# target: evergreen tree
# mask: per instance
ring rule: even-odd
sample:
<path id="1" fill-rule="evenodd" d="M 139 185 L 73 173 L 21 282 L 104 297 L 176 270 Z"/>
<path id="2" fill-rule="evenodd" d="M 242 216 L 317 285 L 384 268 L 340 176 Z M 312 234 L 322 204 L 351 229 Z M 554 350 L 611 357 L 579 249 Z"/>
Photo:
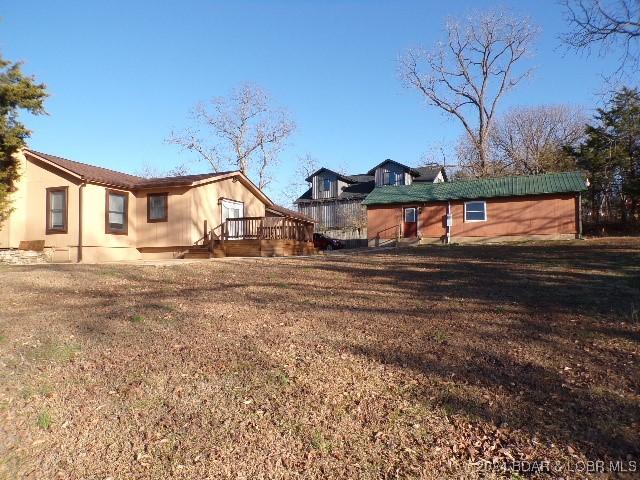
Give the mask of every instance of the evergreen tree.
<path id="1" fill-rule="evenodd" d="M 13 63 L 4 59 L 0 55 L 0 225 L 6 219 L 11 211 L 10 193 L 14 190 L 16 181 L 19 176 L 18 166 L 13 156 L 25 143 L 31 132 L 19 120 L 19 114 L 22 109 L 35 115 L 46 114 L 43 104 L 47 94 L 45 84 L 37 83 L 33 77 L 24 75 L 21 69 L 21 63 Z"/>
<path id="2" fill-rule="evenodd" d="M 614 94 L 606 108 L 598 109 L 595 119 L 598 123 L 587 127 L 587 139 L 575 153 L 580 166 L 588 172 L 591 183 L 589 194 L 592 219 L 597 222 L 604 216 L 609 220 L 617 219 L 625 223 L 637 221 L 637 215 L 640 204 L 640 91 L 636 89 L 623 88 Z"/>

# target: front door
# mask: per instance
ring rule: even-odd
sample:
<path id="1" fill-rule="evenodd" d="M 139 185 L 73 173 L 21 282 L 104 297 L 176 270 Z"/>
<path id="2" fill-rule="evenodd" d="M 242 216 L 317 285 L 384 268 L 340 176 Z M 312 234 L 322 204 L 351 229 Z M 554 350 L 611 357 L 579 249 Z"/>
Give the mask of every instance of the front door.
<path id="1" fill-rule="evenodd" d="M 230 200 L 222 200 L 222 223 L 229 219 L 240 218 L 244 217 L 244 207 L 243 203 Z M 228 228 L 227 233 L 229 238 L 241 238 L 243 234 L 242 222 L 228 222 L 227 227 Z"/>
<path id="2" fill-rule="evenodd" d="M 403 210 L 403 238 L 412 238 L 417 236 L 417 211 L 416 207 L 405 207 Z"/>

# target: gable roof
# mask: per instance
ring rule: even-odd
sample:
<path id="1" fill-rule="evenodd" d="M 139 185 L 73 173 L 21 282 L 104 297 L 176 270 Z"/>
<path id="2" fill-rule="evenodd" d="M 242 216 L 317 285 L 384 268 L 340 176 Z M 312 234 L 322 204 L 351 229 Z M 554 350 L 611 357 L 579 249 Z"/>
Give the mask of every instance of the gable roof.
<path id="1" fill-rule="evenodd" d="M 370 179 L 358 182 L 348 186 L 344 187 L 342 191 L 338 197 L 338 199 L 350 200 L 357 199 L 364 199 L 375 187 L 375 181 L 372 176 Z"/>
<path id="2" fill-rule="evenodd" d="M 375 170 L 387 163 L 393 163 L 400 166 L 408 171 L 414 176 L 418 176 L 419 172 L 415 169 L 406 165 L 400 163 L 391 159 L 385 159 L 385 160 L 381 162 L 375 166 L 366 173 L 369 175 L 373 175 L 375 174 Z"/>
<path id="3" fill-rule="evenodd" d="M 274 204 L 251 180 L 239 171 L 214 172 L 201 174 L 152 178 L 145 178 L 71 160 L 61 157 L 25 148 L 25 153 L 39 160 L 50 164 L 78 177 L 84 181 L 132 190 L 186 186 L 194 186 L 214 180 L 219 180 L 230 177 L 239 177 L 244 183 L 249 188 L 268 205 Z"/>
<path id="4" fill-rule="evenodd" d="M 513 176 L 438 183 L 415 183 L 404 186 L 389 186 L 377 187 L 363 200 L 364 205 L 399 204 L 438 201 L 483 199 L 499 197 L 538 195 L 557 193 L 576 193 L 586 190 L 585 178 L 581 172 L 565 172 L 539 175 Z"/>
<path id="5" fill-rule="evenodd" d="M 356 181 L 349 177 L 351 176 L 344 175 L 329 169 L 325 167 L 321 167 L 321 168 L 317 170 L 306 178 L 305 181 L 310 182 L 311 182 L 313 177 L 324 171 L 334 174 L 337 178 L 347 183 L 353 183 Z"/>
<path id="6" fill-rule="evenodd" d="M 87 181 L 101 183 L 128 188 L 132 188 L 139 182 L 145 180 L 141 177 L 120 172 L 101 167 L 85 164 L 60 157 L 29 149 L 24 149 L 26 153 L 59 167 Z"/>
<path id="7" fill-rule="evenodd" d="M 446 182 L 447 180 L 446 172 L 443 166 L 437 165 L 430 165 L 422 167 L 418 167 L 414 169 L 420 174 L 412 180 L 415 182 L 433 182 L 437 178 L 438 174 L 442 173 L 443 178 Z"/>
<path id="8" fill-rule="evenodd" d="M 312 200 L 312 188 L 308 188 L 301 196 L 292 203 L 296 204 L 300 202 L 308 201 Z"/>
<path id="9" fill-rule="evenodd" d="M 221 172 L 190 175 L 152 178 L 144 179 L 136 184 L 135 188 L 154 188 L 168 186 L 187 186 L 197 184 L 209 179 L 227 176 L 239 172 L 235 171 L 224 171 L 226 172 Z"/>
<path id="10" fill-rule="evenodd" d="M 357 174 L 349 175 L 347 176 L 355 182 L 363 183 L 362 182 L 374 181 L 375 177 L 372 175 L 366 174 Z"/>
<path id="11" fill-rule="evenodd" d="M 357 200 L 364 199 L 375 187 L 375 182 L 374 177 L 367 175 L 352 175 L 351 177 L 355 182 L 342 188 L 337 197 L 332 197 L 324 199 L 312 199 L 312 189 L 311 187 L 293 202 L 295 204 L 299 204 L 311 202 L 333 202 L 337 200 Z"/>
<path id="12" fill-rule="evenodd" d="M 444 167 L 437 165 L 431 165 L 415 168 L 408 167 L 393 160 L 387 159 L 379 164 L 367 173 L 348 175 L 342 175 L 325 167 L 321 168 L 308 177 L 306 181 L 311 182 L 313 176 L 325 171 L 335 174 L 339 178 L 349 184 L 341 189 L 337 197 L 312 199 L 312 187 L 307 190 L 292 203 L 297 204 L 302 204 L 312 202 L 324 202 L 346 200 L 360 200 L 366 198 L 368 194 L 372 192 L 375 187 L 375 169 L 389 161 L 409 170 L 414 178 L 413 182 L 433 182 L 441 171 L 445 182 L 447 179 Z"/>

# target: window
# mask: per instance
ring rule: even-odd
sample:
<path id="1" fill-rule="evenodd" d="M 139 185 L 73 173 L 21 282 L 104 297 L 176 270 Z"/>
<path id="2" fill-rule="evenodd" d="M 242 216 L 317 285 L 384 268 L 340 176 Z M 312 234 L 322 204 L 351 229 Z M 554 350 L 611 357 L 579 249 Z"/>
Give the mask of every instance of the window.
<path id="1" fill-rule="evenodd" d="M 386 171 L 383 174 L 383 185 L 395 185 L 396 183 L 396 172 Z"/>
<path id="2" fill-rule="evenodd" d="M 68 213 L 68 203 L 67 199 L 68 193 L 68 187 L 55 187 L 46 189 L 46 234 L 67 233 Z"/>
<path id="3" fill-rule="evenodd" d="M 168 218 L 168 193 L 154 193 L 147 195 L 147 223 L 166 222 Z"/>
<path id="4" fill-rule="evenodd" d="M 327 178 L 326 178 L 324 179 L 323 180 L 323 191 L 330 191 L 331 189 L 331 179 Z"/>
<path id="5" fill-rule="evenodd" d="M 127 234 L 128 226 L 127 209 L 128 211 L 128 193 L 110 190 L 106 190 L 105 227 L 105 232 L 113 234 Z"/>
<path id="6" fill-rule="evenodd" d="M 417 219 L 416 218 L 416 210 L 415 206 L 410 208 L 405 208 L 404 211 L 404 219 L 405 223 L 415 223 Z"/>
<path id="7" fill-rule="evenodd" d="M 466 222 L 473 222 L 486 221 L 486 201 L 475 201 L 473 202 L 465 202 L 464 207 L 464 217 Z"/>

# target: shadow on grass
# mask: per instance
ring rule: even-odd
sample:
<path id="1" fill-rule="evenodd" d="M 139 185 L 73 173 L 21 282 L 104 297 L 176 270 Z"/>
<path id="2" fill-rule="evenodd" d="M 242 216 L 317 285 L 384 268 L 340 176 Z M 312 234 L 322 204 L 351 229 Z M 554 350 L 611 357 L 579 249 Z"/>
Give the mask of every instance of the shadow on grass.
<path id="1" fill-rule="evenodd" d="M 302 318 L 314 318 L 309 334 L 339 350 L 349 352 L 377 363 L 393 365 L 423 380 L 415 393 L 421 402 L 434 397 L 453 412 L 498 425 L 506 423 L 515 428 L 556 441 L 579 444 L 582 449 L 595 457 L 623 458 L 640 453 L 636 427 L 640 421 L 639 326 L 629 322 L 631 307 L 640 304 L 640 252 L 625 245 L 552 244 L 544 245 L 436 247 L 376 252 L 354 256 L 296 259 L 263 265 L 265 273 L 249 279 L 243 272 L 243 262 L 208 263 L 177 270 L 184 278 L 167 281 L 155 267 L 118 267 L 116 275 L 137 287 L 111 291 L 95 289 L 81 299 L 86 308 L 100 312 L 100 322 L 84 319 L 77 324 L 81 335 L 113 340 L 122 324 L 103 320 L 125 318 L 138 304 L 149 308 L 178 300 L 188 304 L 182 314 L 219 302 L 253 303 L 274 313 L 294 311 Z M 41 293 L 73 295 L 66 287 L 49 286 Z M 491 406 L 478 398 L 483 394 L 502 396 L 503 401 Z M 445 394 L 437 389 L 446 381 L 458 388 Z M 81 267 L 94 276 L 96 267 Z"/>

